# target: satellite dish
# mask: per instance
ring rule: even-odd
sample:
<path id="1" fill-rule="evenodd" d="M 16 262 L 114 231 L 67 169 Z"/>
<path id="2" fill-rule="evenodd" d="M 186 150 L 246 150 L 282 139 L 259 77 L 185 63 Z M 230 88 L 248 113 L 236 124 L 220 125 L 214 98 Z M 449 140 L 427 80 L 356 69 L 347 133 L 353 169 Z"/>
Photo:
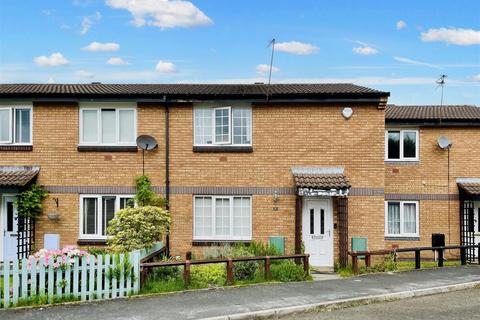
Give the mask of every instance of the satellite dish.
<path id="1" fill-rule="evenodd" d="M 444 136 L 440 136 L 437 140 L 437 142 L 438 146 L 442 149 L 448 149 L 452 144 L 448 138 Z"/>
<path id="2" fill-rule="evenodd" d="M 345 107 L 342 111 L 342 114 L 345 119 L 349 119 L 353 114 L 353 109 L 349 107 Z"/>
<path id="3" fill-rule="evenodd" d="M 151 150 L 157 147 L 159 145 L 158 144 L 154 137 L 153 137 L 149 135 L 142 135 L 138 137 L 137 136 L 136 143 L 137 145 L 140 149 L 145 150 Z"/>

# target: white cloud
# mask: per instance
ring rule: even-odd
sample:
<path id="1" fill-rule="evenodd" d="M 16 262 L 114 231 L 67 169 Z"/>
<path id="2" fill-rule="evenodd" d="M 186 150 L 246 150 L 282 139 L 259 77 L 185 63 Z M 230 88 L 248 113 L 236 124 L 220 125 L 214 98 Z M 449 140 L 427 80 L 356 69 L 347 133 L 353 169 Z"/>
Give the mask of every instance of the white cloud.
<path id="1" fill-rule="evenodd" d="M 214 22 L 194 5 L 190 1 L 178 0 L 106 0 L 106 4 L 117 9 L 126 9 L 133 15 L 133 24 L 139 27 L 146 25 L 159 27 L 163 29 L 179 27 L 191 27 L 209 25 Z"/>
<path id="2" fill-rule="evenodd" d="M 400 21 L 397 21 L 396 25 L 396 29 L 399 30 L 406 28 L 407 26 L 406 22 L 402 20 L 398 20 Z"/>
<path id="3" fill-rule="evenodd" d="M 266 64 L 260 64 L 256 66 L 256 72 L 259 74 L 265 74 L 269 73 L 270 69 L 270 65 Z M 280 71 L 280 69 L 274 66 L 272 66 L 272 73 L 275 73 Z"/>
<path id="4" fill-rule="evenodd" d="M 476 45 L 480 44 L 480 32 L 472 29 L 452 28 L 440 28 L 436 29 L 430 29 L 426 32 L 421 32 L 421 40 L 425 42 L 443 41 L 449 44 L 460 45 Z"/>
<path id="5" fill-rule="evenodd" d="M 275 48 L 279 51 L 281 51 L 293 54 L 302 55 L 307 55 L 315 53 L 319 51 L 319 48 L 313 45 L 296 41 L 290 41 L 288 42 L 280 42 L 276 44 L 275 43 Z"/>
<path id="6" fill-rule="evenodd" d="M 176 73 L 177 71 L 177 69 L 174 63 L 160 60 L 157 64 L 155 69 L 157 72 L 164 73 Z"/>
<path id="7" fill-rule="evenodd" d="M 110 65 L 128 65 L 129 63 L 121 58 L 119 57 L 113 57 L 109 59 L 108 59 L 106 63 Z"/>
<path id="8" fill-rule="evenodd" d="M 53 67 L 65 65 L 69 63 L 69 62 L 61 53 L 57 52 L 53 53 L 49 56 L 39 56 L 34 58 L 34 62 L 38 65 L 40 66 Z"/>
<path id="9" fill-rule="evenodd" d="M 92 42 L 87 46 L 83 48 L 82 49 L 82 50 L 87 51 L 97 52 L 100 51 L 115 51 L 119 50 L 120 46 L 119 44 L 115 43 L 106 43 Z"/>
<path id="10" fill-rule="evenodd" d="M 378 50 L 372 47 L 366 46 L 362 46 L 360 47 L 356 47 L 352 48 L 352 51 L 357 54 L 364 55 L 374 55 L 378 53 Z"/>
<path id="11" fill-rule="evenodd" d="M 425 62 L 418 61 L 403 57 L 394 56 L 393 59 L 400 62 L 408 64 L 422 66 L 438 69 L 442 69 L 442 67 L 441 66 Z"/>
<path id="12" fill-rule="evenodd" d="M 79 70 L 75 72 L 75 76 L 76 75 L 80 77 L 87 78 L 93 78 L 94 76 L 94 74 L 88 71 L 84 70 Z"/>
<path id="13" fill-rule="evenodd" d="M 470 81 L 476 82 L 480 82 L 480 74 L 477 74 L 468 78 Z"/>
<path id="14" fill-rule="evenodd" d="M 52 84 L 56 82 L 55 81 L 53 77 L 49 77 L 48 81 L 47 82 L 48 84 Z"/>
<path id="15" fill-rule="evenodd" d="M 100 20 L 102 16 L 101 16 L 100 12 L 96 11 L 94 15 L 90 16 L 87 16 L 83 17 L 81 25 L 81 29 L 80 34 L 83 35 L 87 33 L 90 29 L 94 21 L 98 21 Z"/>

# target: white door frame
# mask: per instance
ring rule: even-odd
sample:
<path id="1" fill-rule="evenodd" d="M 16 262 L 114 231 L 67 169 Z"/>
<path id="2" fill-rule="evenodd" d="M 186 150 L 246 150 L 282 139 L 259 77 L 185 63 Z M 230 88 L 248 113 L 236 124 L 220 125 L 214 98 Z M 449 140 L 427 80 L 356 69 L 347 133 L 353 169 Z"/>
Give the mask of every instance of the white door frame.
<path id="1" fill-rule="evenodd" d="M 5 243 L 4 239 L 5 237 L 5 233 L 4 231 L 6 227 L 5 222 L 6 224 L 6 203 L 5 198 L 13 197 L 14 198 L 18 195 L 15 193 L 3 193 L 5 194 L 0 194 L 0 261 L 4 261 L 4 247 Z M 17 222 L 18 224 L 18 219 Z"/>
<path id="2" fill-rule="evenodd" d="M 326 203 L 327 210 L 326 214 L 328 218 L 329 215 L 331 219 L 325 218 L 325 237 L 329 237 L 325 240 L 331 244 L 329 244 L 330 248 L 327 248 L 329 251 L 328 255 L 330 255 L 329 260 L 326 264 L 319 266 L 322 267 L 334 267 L 334 226 L 333 203 L 333 197 L 303 197 L 302 210 L 302 240 L 305 244 L 305 237 L 307 236 L 305 232 L 306 226 L 304 218 L 307 213 L 308 207 L 309 202 L 313 202 L 317 201 Z M 305 246 L 305 253 L 309 253 L 307 250 L 306 245 Z M 315 263 L 311 262 L 310 265 L 316 266 Z"/>

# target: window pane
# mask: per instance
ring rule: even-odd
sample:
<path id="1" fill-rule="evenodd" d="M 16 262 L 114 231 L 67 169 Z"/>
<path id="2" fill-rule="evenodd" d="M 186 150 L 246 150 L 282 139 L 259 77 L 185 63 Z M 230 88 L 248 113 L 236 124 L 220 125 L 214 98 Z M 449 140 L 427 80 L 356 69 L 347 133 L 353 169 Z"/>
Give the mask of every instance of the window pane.
<path id="1" fill-rule="evenodd" d="M 230 199 L 226 198 L 217 198 L 215 202 L 215 208 L 216 212 L 215 221 L 216 226 L 215 233 L 218 236 L 230 236 Z"/>
<path id="2" fill-rule="evenodd" d="M 233 124 L 233 144 L 251 144 L 251 108 L 235 108 L 232 110 Z"/>
<path id="3" fill-rule="evenodd" d="M 400 132 L 398 131 L 389 131 L 388 134 L 388 159 L 400 159 Z"/>
<path id="4" fill-rule="evenodd" d="M 416 133 L 414 132 L 404 132 L 403 135 L 403 147 L 404 157 L 407 158 L 415 158 L 416 156 Z"/>
<path id="5" fill-rule="evenodd" d="M 9 135 L 11 129 L 10 128 L 10 110 L 8 109 L 3 109 L 1 110 L 0 111 L 0 141 L 4 142 L 8 142 L 10 138 Z"/>
<path id="6" fill-rule="evenodd" d="M 119 110 L 119 139 L 121 143 L 131 143 L 135 142 L 135 130 L 134 111 L 132 110 Z"/>
<path id="7" fill-rule="evenodd" d="M 251 231 L 250 206 L 251 208 L 250 202 L 250 198 L 246 197 L 235 197 L 233 200 L 233 235 L 236 237 L 250 237 Z"/>
<path id="8" fill-rule="evenodd" d="M 204 144 L 212 144 L 212 120 L 213 110 L 210 108 L 198 108 L 198 107 L 194 109 L 195 134 L 195 144 L 199 145 Z"/>
<path id="9" fill-rule="evenodd" d="M 84 198 L 83 209 L 83 234 L 97 234 L 97 198 Z"/>
<path id="10" fill-rule="evenodd" d="M 98 114 L 97 110 L 85 110 L 81 111 L 83 112 L 82 117 L 83 123 L 82 132 L 83 130 L 82 142 L 98 142 L 98 129 L 97 114 Z"/>
<path id="11" fill-rule="evenodd" d="M 15 112 L 15 142 L 18 143 L 29 143 L 30 141 L 30 110 L 28 109 L 16 109 Z"/>
<path id="12" fill-rule="evenodd" d="M 115 143 L 116 141 L 116 113 L 114 109 L 102 109 L 101 111 L 102 129 L 102 143 Z"/>
<path id="13" fill-rule="evenodd" d="M 230 128 L 229 127 L 229 109 L 215 109 L 215 141 L 218 143 L 228 143 L 229 141 Z"/>
<path id="14" fill-rule="evenodd" d="M 314 234 L 315 233 L 314 231 L 315 227 L 314 229 L 315 224 L 314 226 L 315 214 L 313 207 L 311 210 L 310 208 L 310 234 Z"/>
<path id="15" fill-rule="evenodd" d="M 9 232 L 13 232 L 14 230 L 14 203 L 10 201 L 9 200 L 6 204 L 7 208 L 7 212 L 6 231 Z"/>
<path id="16" fill-rule="evenodd" d="M 120 210 L 122 210 L 126 208 L 133 208 L 134 206 L 134 200 L 133 198 L 129 198 L 124 197 L 120 198 Z"/>
<path id="17" fill-rule="evenodd" d="M 115 203 L 116 197 L 114 196 L 106 196 L 102 197 L 102 211 L 103 209 L 102 216 L 102 235 L 106 235 L 106 230 L 109 223 L 114 217 L 115 211 Z"/>
<path id="18" fill-rule="evenodd" d="M 195 216 L 195 229 L 194 231 L 195 237 L 212 237 L 212 197 L 196 197 L 195 200 L 195 210 L 194 208 Z"/>
<path id="19" fill-rule="evenodd" d="M 388 205 L 388 234 L 400 234 L 400 203 L 398 202 L 389 202 Z"/>
<path id="20" fill-rule="evenodd" d="M 409 233 L 413 234 L 417 232 L 416 223 L 416 204 L 410 203 L 406 204 L 404 204 L 404 233 Z"/>

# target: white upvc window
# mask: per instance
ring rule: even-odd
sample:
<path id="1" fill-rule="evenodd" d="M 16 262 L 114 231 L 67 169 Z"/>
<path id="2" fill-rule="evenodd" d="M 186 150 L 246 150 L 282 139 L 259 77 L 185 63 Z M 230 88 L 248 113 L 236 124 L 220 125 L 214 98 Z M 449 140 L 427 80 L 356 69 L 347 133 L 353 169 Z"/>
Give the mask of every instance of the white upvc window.
<path id="1" fill-rule="evenodd" d="M 107 237 L 106 229 L 109 223 L 114 217 L 116 212 L 125 208 L 134 206 L 134 195 L 80 195 L 80 226 L 79 235 L 81 239 L 106 239 Z"/>
<path id="2" fill-rule="evenodd" d="M 126 107 L 118 108 L 106 106 L 107 107 L 86 107 L 80 108 L 80 138 L 79 136 L 80 145 L 109 145 L 134 146 L 137 133 L 137 119 L 136 108 L 130 108 Z"/>
<path id="3" fill-rule="evenodd" d="M 385 159 L 388 161 L 419 161 L 419 131 L 414 129 L 387 129 L 385 132 Z"/>
<path id="4" fill-rule="evenodd" d="M 385 201 L 385 236 L 402 237 L 419 237 L 419 205 L 418 201 Z"/>
<path id="5" fill-rule="evenodd" d="M 252 200 L 251 196 L 194 196 L 194 203 L 193 240 L 252 240 Z"/>
<path id="6" fill-rule="evenodd" d="M 8 106 L 10 107 L 0 106 L 0 144 L 30 145 L 32 144 L 32 133 L 33 123 L 32 106 L 18 106 Z"/>
<path id="7" fill-rule="evenodd" d="M 194 107 L 194 145 L 199 146 L 225 145 L 248 146 L 252 146 L 252 110 L 250 105 L 243 104 L 236 106 L 223 106 L 213 103 L 213 107 L 210 106 L 200 105 Z"/>

